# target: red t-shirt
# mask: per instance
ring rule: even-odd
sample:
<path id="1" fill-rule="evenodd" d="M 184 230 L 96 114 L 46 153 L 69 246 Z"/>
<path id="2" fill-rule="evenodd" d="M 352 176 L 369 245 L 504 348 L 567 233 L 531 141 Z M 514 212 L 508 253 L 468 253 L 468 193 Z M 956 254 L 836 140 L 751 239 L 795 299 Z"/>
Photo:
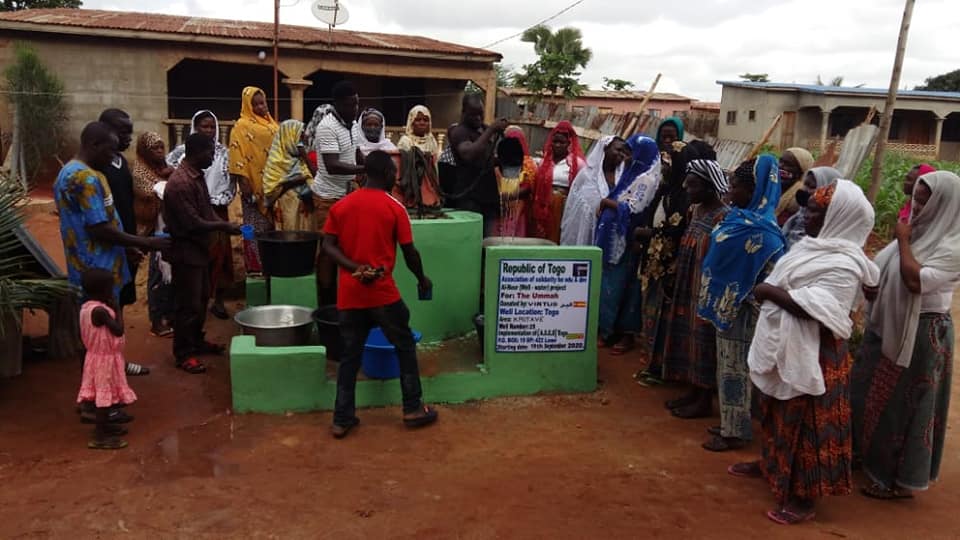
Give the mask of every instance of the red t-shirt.
<path id="1" fill-rule="evenodd" d="M 405 245 L 413 242 L 411 224 L 405 208 L 385 191 L 379 189 L 363 188 L 352 193 L 333 205 L 329 212 L 324 228 L 324 233 L 337 236 L 340 248 L 347 258 L 361 265 L 366 264 L 375 268 L 384 267 L 384 276 L 369 284 L 362 283 L 343 267 L 339 269 L 337 309 L 360 309 L 386 306 L 402 300 L 392 275 L 395 264 L 397 244 Z"/>

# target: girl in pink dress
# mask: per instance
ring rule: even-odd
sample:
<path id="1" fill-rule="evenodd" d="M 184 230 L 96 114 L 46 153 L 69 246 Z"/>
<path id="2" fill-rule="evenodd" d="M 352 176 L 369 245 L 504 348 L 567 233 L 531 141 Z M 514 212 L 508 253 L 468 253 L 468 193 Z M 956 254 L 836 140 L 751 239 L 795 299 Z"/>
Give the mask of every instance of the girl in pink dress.
<path id="1" fill-rule="evenodd" d="M 86 349 L 81 385 L 76 402 L 93 402 L 96 408 L 96 425 L 93 438 L 87 445 L 93 449 L 122 449 L 128 444 L 119 437 L 127 431 L 121 426 L 108 423 L 108 415 L 111 406 L 131 404 L 136 401 L 136 395 L 128 385 L 122 352 L 124 344 L 122 316 L 116 306 L 113 290 L 114 278 L 111 272 L 103 269 L 94 268 L 85 271 L 82 277 L 82 284 L 87 301 L 81 307 L 79 320 L 82 341 Z"/>

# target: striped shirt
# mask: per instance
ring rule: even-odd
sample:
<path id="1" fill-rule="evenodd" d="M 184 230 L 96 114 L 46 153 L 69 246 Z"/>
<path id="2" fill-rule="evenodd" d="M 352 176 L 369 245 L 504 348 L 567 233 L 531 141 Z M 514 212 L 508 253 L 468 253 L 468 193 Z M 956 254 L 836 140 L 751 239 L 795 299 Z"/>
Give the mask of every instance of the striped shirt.
<path id="1" fill-rule="evenodd" d="M 318 197 L 328 199 L 340 199 L 347 194 L 349 183 L 354 179 L 355 175 L 346 175 L 328 174 L 323 159 L 323 154 L 337 154 L 340 162 L 355 165 L 358 143 L 355 139 L 351 130 L 343 125 L 335 114 L 330 113 L 323 118 L 317 126 L 315 147 L 318 155 L 316 176 L 310 187 Z"/>

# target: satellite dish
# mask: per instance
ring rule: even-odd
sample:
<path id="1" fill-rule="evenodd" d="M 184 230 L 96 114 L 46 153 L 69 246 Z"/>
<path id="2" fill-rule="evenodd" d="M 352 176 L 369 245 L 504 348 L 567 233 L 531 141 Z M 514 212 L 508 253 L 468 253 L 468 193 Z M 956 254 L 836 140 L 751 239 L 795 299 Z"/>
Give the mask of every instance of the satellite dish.
<path id="1" fill-rule="evenodd" d="M 346 23 L 350 17 L 347 8 L 338 0 L 315 0 L 311 7 L 313 15 L 319 20 L 332 27 Z"/>

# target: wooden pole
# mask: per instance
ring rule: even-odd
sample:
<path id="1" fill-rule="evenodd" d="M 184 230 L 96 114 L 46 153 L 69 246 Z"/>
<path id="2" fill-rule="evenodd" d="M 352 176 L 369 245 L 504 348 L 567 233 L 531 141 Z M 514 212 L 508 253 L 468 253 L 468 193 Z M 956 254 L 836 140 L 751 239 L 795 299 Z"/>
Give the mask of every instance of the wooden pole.
<path id="1" fill-rule="evenodd" d="M 648 104 L 652 97 L 658 84 L 662 74 L 658 73 L 649 89 L 643 99 L 635 116 L 626 123 L 623 130 L 620 135 L 625 137 L 642 130 L 641 124 L 643 123 L 644 113 Z"/>
<path id="2" fill-rule="evenodd" d="M 896 100 L 898 87 L 900 82 L 907 39 L 915 0 L 906 0 L 898 41 L 890 84 L 884 110 L 880 120 L 879 133 L 871 175 L 871 183 L 867 195 L 869 202 L 874 203 L 882 182 L 882 172 L 883 160 L 885 153 Z"/>
<path id="3" fill-rule="evenodd" d="M 751 151 L 745 159 L 745 161 L 753 158 L 757 156 L 762 148 L 770 138 L 773 132 L 777 127 L 782 118 L 783 114 L 781 113 L 776 117 L 765 132 L 762 137 L 755 145 Z"/>
<path id="4" fill-rule="evenodd" d="M 279 71 L 278 67 L 279 57 L 279 22 L 280 0 L 274 0 L 274 28 L 273 51 L 273 114 L 274 118 L 279 118 L 279 110 L 278 106 L 279 98 Z"/>

